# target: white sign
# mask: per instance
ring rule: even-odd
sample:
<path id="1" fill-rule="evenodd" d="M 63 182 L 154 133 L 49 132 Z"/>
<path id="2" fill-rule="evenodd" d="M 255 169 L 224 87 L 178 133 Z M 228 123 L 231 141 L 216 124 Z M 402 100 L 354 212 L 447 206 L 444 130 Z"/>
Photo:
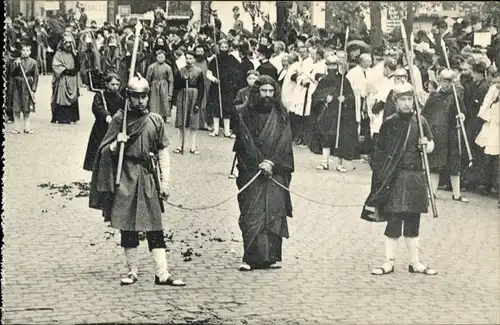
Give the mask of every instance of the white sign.
<path id="1" fill-rule="evenodd" d="M 477 32 L 475 33 L 474 34 L 474 46 L 480 46 L 484 48 L 485 48 L 491 44 L 491 33 L 489 32 Z"/>
<path id="2" fill-rule="evenodd" d="M 87 26 L 89 26 L 91 21 L 95 20 L 98 26 L 102 26 L 107 20 L 107 1 L 99 1 L 77 1 L 85 8 L 85 12 L 88 18 L 87 22 Z"/>
<path id="3" fill-rule="evenodd" d="M 60 6 L 59 1 L 44 1 L 43 7 L 45 11 L 50 11 L 59 10 L 60 8 Z"/>
<path id="4" fill-rule="evenodd" d="M 120 15 L 122 17 L 130 16 L 131 14 L 131 6 L 129 5 L 119 5 L 118 8 L 118 15 Z"/>

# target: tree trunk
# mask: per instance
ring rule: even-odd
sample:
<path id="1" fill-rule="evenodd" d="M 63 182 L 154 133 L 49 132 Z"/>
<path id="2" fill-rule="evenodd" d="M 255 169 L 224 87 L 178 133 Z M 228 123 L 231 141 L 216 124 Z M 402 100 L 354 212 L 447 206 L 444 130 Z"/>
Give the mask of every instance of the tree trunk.
<path id="1" fill-rule="evenodd" d="M 376 1 L 369 1 L 370 17 L 371 23 L 370 34 L 371 48 L 376 49 L 382 46 L 382 19 L 380 2 Z"/>
<path id="2" fill-rule="evenodd" d="M 406 26 L 407 38 L 411 44 L 410 36 L 413 31 L 414 13 L 414 9 L 413 11 L 414 5 L 413 1 L 409 1 L 405 4 L 407 5 L 406 12 L 407 10 L 406 22 Z"/>
<path id="3" fill-rule="evenodd" d="M 286 29 L 287 31 L 288 17 L 288 11 L 287 4 L 288 6 L 288 1 L 277 1 L 276 4 L 277 19 L 276 26 L 276 40 L 286 41 L 287 36 Z"/>

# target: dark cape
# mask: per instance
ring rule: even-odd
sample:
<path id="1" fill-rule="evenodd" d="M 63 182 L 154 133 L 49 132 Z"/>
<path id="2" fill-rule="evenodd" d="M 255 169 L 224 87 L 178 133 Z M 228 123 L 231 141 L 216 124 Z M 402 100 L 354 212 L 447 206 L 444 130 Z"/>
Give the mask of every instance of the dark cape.
<path id="1" fill-rule="evenodd" d="M 125 101 L 123 97 L 117 93 L 109 92 L 104 92 L 107 109 L 104 105 L 102 93 L 96 93 L 92 105 L 92 111 L 95 117 L 95 121 L 90 134 L 86 153 L 84 161 L 83 169 L 89 171 L 93 170 L 95 155 L 108 129 L 108 124 L 106 121 L 107 116 L 114 116 L 119 109 L 124 109 Z"/>
<path id="2" fill-rule="evenodd" d="M 220 80 L 220 85 L 212 83 L 209 93 L 209 100 L 207 104 L 213 117 L 223 118 L 220 116 L 219 95 L 219 87 L 220 87 L 222 106 L 222 113 L 224 118 L 229 118 L 233 109 L 233 102 L 238 90 L 244 86 L 243 82 L 244 78 L 241 73 L 242 73 L 239 61 L 232 55 L 228 53 L 222 53 L 217 56 L 218 69 L 217 71 L 216 58 L 212 59 L 209 63 L 208 69 L 212 72 L 213 76 Z"/>
<path id="3" fill-rule="evenodd" d="M 456 118 L 457 112 L 453 91 L 449 92 L 444 92 L 441 90 L 430 95 L 422 109 L 422 114 L 427 120 L 430 126 L 432 133 L 435 138 L 435 147 L 433 152 L 429 156 L 430 171 L 436 173 L 447 172 L 451 175 L 458 175 L 461 168 L 461 161 L 459 150 L 458 141 L 457 122 Z M 458 88 L 457 92 L 459 100 L 459 104 L 463 110 L 464 104 Z"/>
<path id="4" fill-rule="evenodd" d="M 342 105 L 340 120 L 339 141 L 339 148 L 331 151 L 331 154 L 350 161 L 356 157 L 356 146 L 358 145 L 357 124 L 355 114 L 355 97 L 349 80 L 344 75 L 343 94 L 340 93 L 342 79 L 342 75 L 338 73 L 327 73 L 319 82 L 312 96 L 310 120 L 312 124 L 312 142 L 317 141 L 321 147 L 325 147 L 335 148 L 339 109 L 339 104 L 338 97 L 342 95 L 346 98 Z M 327 105 L 326 98 L 329 95 L 333 96 L 332 102 Z"/>
<path id="5" fill-rule="evenodd" d="M 234 147 L 238 161 L 237 166 L 239 173 L 236 181 L 238 188 L 242 188 L 259 170 L 259 164 L 266 159 L 271 160 L 275 165 L 273 169 L 273 178 L 287 188 L 291 185 L 291 175 L 294 169 L 291 128 L 288 115 L 283 107 L 279 104 L 274 104 L 273 107 L 257 107 L 250 105 L 245 105 L 237 112 L 238 122 Z M 289 238 L 288 228 L 286 217 L 292 217 L 292 209 L 290 193 L 280 187 L 271 180 L 261 175 L 244 191 L 237 196 L 240 210 L 239 226 L 242 231 L 245 251 L 243 261 L 253 266 L 271 264 L 281 260 L 281 245 L 283 237 Z"/>
<path id="6" fill-rule="evenodd" d="M 394 114 L 384 121 L 380 129 L 378 140 L 373 152 L 371 190 L 366 200 L 361 214 L 361 218 L 368 221 L 377 222 L 387 221 L 390 217 L 390 212 L 393 212 L 395 204 L 399 210 L 417 210 L 412 212 L 426 212 L 428 204 L 426 185 L 422 166 L 417 147 L 419 135 L 417 122 L 415 114 L 406 119 L 398 114 Z M 426 120 L 422 116 L 421 120 L 428 139 L 433 139 L 430 131 Z"/>
<path id="7" fill-rule="evenodd" d="M 111 124 L 109 125 L 108 130 L 97 151 L 95 157 L 89 196 L 89 207 L 92 208 L 102 210 L 105 221 L 111 221 L 111 210 L 116 192 L 115 179 L 117 170 L 118 155 L 113 155 L 109 149 L 105 150 L 112 142 L 116 140 L 117 136 L 122 130 L 124 111 L 120 109 L 115 115 Z M 134 143 L 142 134 L 147 128 L 151 128 L 150 121 L 155 124 L 154 128 L 157 129 L 162 125 L 162 117 L 154 113 L 140 114 L 130 110 L 127 115 L 127 134 L 129 138 L 125 147 L 125 156 L 128 156 L 128 152 L 130 148 L 135 146 Z M 124 161 L 123 181 L 125 181 L 133 175 L 127 175 L 125 168 L 126 162 Z M 145 161 L 149 157 L 133 157 L 132 163 L 137 160 Z M 131 188 L 127 190 L 133 194 L 137 189 Z M 157 148 L 159 144 L 153 143 Z M 154 138 L 150 140 L 156 141 Z"/>

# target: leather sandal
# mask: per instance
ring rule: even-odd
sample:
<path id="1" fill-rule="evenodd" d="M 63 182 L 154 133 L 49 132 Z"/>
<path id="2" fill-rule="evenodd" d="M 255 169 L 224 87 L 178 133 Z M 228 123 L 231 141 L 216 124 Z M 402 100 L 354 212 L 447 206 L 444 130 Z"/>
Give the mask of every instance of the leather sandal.
<path id="1" fill-rule="evenodd" d="M 214 131 L 210 133 L 209 132 L 209 136 L 214 137 L 218 137 L 219 135 L 219 133 Z"/>
<path id="2" fill-rule="evenodd" d="M 134 272 L 129 272 L 126 277 L 122 278 L 120 282 L 122 286 L 123 285 L 129 285 L 134 284 L 137 280 L 138 279 L 137 274 L 133 273 Z"/>
<path id="3" fill-rule="evenodd" d="M 345 173 L 349 170 L 345 169 L 347 168 L 341 165 L 340 165 L 336 167 L 336 169 L 338 172 Z"/>
<path id="4" fill-rule="evenodd" d="M 452 199 L 455 201 L 458 201 L 464 203 L 469 203 L 469 200 L 463 196 L 461 195 L 458 197 L 454 197 L 456 196 L 452 195 Z"/>
<path id="5" fill-rule="evenodd" d="M 394 272 L 395 266 L 394 264 L 387 262 L 386 262 L 380 267 L 374 268 L 371 272 L 372 275 L 384 275 L 389 274 Z"/>
<path id="6" fill-rule="evenodd" d="M 16 129 L 14 130 L 12 130 L 11 133 L 14 134 L 20 134 L 20 131 Z"/>
<path id="7" fill-rule="evenodd" d="M 202 154 L 199 152 L 201 151 L 199 151 L 195 149 L 190 149 L 190 153 L 196 155 Z"/>
<path id="8" fill-rule="evenodd" d="M 183 152 L 181 148 L 177 148 L 172 152 L 175 154 L 182 154 Z"/>
<path id="9" fill-rule="evenodd" d="M 434 270 L 426 266 L 425 267 L 422 271 L 419 270 L 414 268 L 413 265 L 409 265 L 408 271 L 411 273 L 417 273 L 427 275 L 437 275 L 437 272 Z"/>
<path id="10" fill-rule="evenodd" d="M 27 134 L 34 134 L 34 131 L 31 129 L 27 130 L 24 130 L 24 133 Z"/>
<path id="11" fill-rule="evenodd" d="M 249 265 L 245 263 L 244 263 L 240 265 L 239 270 L 239 271 L 244 272 L 251 271 L 252 269 L 253 268 Z"/>
<path id="12" fill-rule="evenodd" d="M 280 269 L 283 267 L 279 264 L 277 263 L 274 263 L 270 264 L 268 268 L 271 269 Z"/>
<path id="13" fill-rule="evenodd" d="M 329 165 L 324 163 L 321 164 L 316 167 L 316 170 L 329 170 Z"/>
<path id="14" fill-rule="evenodd" d="M 181 287 L 186 285 L 182 280 L 178 279 L 174 279 L 173 276 L 169 276 L 166 281 L 160 281 L 160 279 L 156 274 L 155 277 L 155 284 L 158 285 L 164 285 Z"/>

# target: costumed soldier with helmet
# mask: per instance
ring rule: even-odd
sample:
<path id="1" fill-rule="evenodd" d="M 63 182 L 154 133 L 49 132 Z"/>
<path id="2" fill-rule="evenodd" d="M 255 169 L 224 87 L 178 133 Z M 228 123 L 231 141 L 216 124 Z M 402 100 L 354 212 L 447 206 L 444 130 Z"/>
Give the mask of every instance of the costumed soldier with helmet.
<path id="1" fill-rule="evenodd" d="M 165 123 L 160 115 L 150 112 L 148 106 L 150 86 L 147 80 L 139 75 L 130 79 L 126 88 L 128 107 L 126 123 L 127 127 L 127 135 L 121 132 L 124 119 L 124 110 L 119 110 L 112 119 L 107 132 L 96 154 L 90 190 L 90 207 L 102 210 L 105 222 L 110 222 L 110 226 L 121 231 L 121 245 L 124 249 L 129 274 L 120 281 L 122 285 L 134 284 L 138 280 L 137 249 L 139 242 L 139 232 L 146 232 L 149 249 L 155 264 L 155 285 L 185 286 L 182 280 L 176 279 L 169 273 L 165 249 L 166 245 L 163 233 L 162 213 L 164 209 L 162 200 L 168 197 L 170 188 L 170 160 L 167 148 L 170 142 L 167 135 Z M 125 144 L 120 185 L 115 187 L 117 158 L 121 142 Z"/>
<path id="2" fill-rule="evenodd" d="M 429 204 L 428 192 L 430 192 L 426 183 L 424 169 L 420 153 L 425 147 L 427 154 L 434 150 L 434 142 L 430 127 L 425 118 L 420 115 L 424 136 L 420 139 L 418 117 L 413 109 L 414 101 L 414 89 L 408 82 L 394 86 L 393 93 L 397 111 L 384 121 L 380 129 L 374 153 L 371 191 L 365 203 L 361 218 L 369 221 L 388 222 L 385 230 L 386 242 L 386 261 L 379 267 L 372 270 L 372 275 L 384 275 L 394 272 L 396 253 L 400 235 L 404 236 L 410 259 L 409 272 L 435 276 L 437 272 L 421 263 L 418 254 L 418 243 L 421 213 L 427 213 Z"/>

